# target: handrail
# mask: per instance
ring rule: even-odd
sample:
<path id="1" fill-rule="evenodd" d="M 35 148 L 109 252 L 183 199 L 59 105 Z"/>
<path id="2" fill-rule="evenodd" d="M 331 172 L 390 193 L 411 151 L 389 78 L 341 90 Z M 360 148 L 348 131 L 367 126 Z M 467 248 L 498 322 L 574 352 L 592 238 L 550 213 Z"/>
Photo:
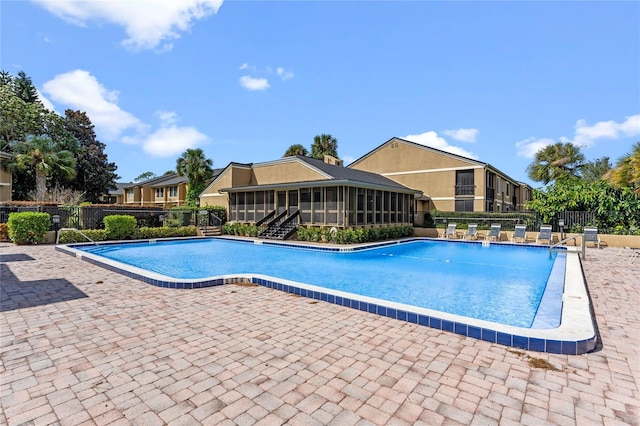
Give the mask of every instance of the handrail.
<path id="1" fill-rule="evenodd" d="M 57 232 L 56 241 L 56 245 L 60 244 L 59 243 L 59 239 L 61 231 L 74 231 L 78 233 L 94 244 L 97 245 L 99 244 L 93 240 L 84 233 L 79 230 L 76 228 L 62 228 Z"/>
<path id="2" fill-rule="evenodd" d="M 300 210 L 297 210 L 278 225 L 281 227 L 287 224 L 300 215 Z"/>
<path id="3" fill-rule="evenodd" d="M 209 218 L 211 223 L 211 218 L 215 218 L 214 222 L 217 222 L 217 224 L 212 225 L 215 226 L 221 226 L 222 224 L 222 219 L 214 213 L 213 212 L 209 212 Z"/>
<path id="4" fill-rule="evenodd" d="M 582 259 L 584 260 L 586 256 L 586 242 L 584 236 L 584 234 L 576 234 L 578 235 L 571 236 L 564 239 L 554 244 L 549 247 L 549 254 L 550 258 L 553 251 L 560 251 L 556 248 L 560 245 L 572 240 L 576 240 L 578 237 L 582 237 L 581 251 L 582 255 Z"/>
<path id="5" fill-rule="evenodd" d="M 286 217 L 288 213 L 287 209 L 267 223 L 267 228 L 271 227 L 272 226 L 277 223 L 285 217 Z"/>
<path id="6" fill-rule="evenodd" d="M 276 211 L 277 210 L 273 210 L 261 219 L 258 221 L 257 221 L 255 225 L 258 226 L 262 225 L 263 223 L 267 221 L 275 215 Z"/>

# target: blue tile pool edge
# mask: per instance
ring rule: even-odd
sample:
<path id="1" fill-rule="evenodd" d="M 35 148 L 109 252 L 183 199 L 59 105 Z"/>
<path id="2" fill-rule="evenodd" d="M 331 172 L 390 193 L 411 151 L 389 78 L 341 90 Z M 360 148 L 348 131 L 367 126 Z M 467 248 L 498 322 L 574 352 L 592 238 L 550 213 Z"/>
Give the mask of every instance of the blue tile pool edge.
<path id="1" fill-rule="evenodd" d="M 56 250 L 123 275 L 158 287 L 174 289 L 195 289 L 235 283 L 251 283 L 309 298 L 339 305 L 399 320 L 490 342 L 532 351 L 574 355 L 578 355 L 592 351 L 595 347 L 597 338 L 591 314 L 590 305 L 578 253 L 574 250 L 567 250 L 565 274 L 565 289 L 562 300 L 562 317 L 559 327 L 551 329 L 532 329 L 510 326 L 413 306 L 328 289 L 258 274 L 228 275 L 213 277 L 209 279 L 191 280 L 174 279 L 74 249 L 85 244 L 55 246 Z M 425 239 L 426 238 L 410 238 L 396 241 L 350 247 L 348 251 L 366 249 L 386 245 Z M 305 249 L 318 249 L 313 245 L 305 245 Z M 341 251 L 338 247 L 326 247 L 325 249 Z M 297 244 L 284 243 L 285 245 L 300 248 Z M 271 245 L 278 242 L 266 242 Z M 137 243 L 142 241 L 130 241 Z"/>

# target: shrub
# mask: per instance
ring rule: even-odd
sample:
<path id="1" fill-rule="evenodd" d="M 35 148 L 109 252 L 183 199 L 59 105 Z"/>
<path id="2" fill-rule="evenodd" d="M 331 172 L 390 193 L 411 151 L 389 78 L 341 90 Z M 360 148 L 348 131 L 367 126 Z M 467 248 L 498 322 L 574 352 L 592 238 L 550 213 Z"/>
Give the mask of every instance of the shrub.
<path id="1" fill-rule="evenodd" d="M 194 226 L 186 226 L 184 227 L 144 227 L 135 229 L 132 236 L 135 239 L 154 239 L 159 238 L 182 237 L 197 236 L 197 228 Z"/>
<path id="2" fill-rule="evenodd" d="M 222 230 L 224 234 L 241 236 L 256 237 L 259 235 L 262 229 L 253 224 L 231 223 L 233 224 L 227 223 L 222 226 Z"/>
<path id="3" fill-rule="evenodd" d="M 51 222 L 49 213 L 29 212 L 21 212 L 19 213 L 10 213 L 8 222 L 9 238 L 16 244 L 37 244 L 44 241 L 44 238 L 50 226 Z"/>
<path id="4" fill-rule="evenodd" d="M 8 225 L 5 223 L 0 223 L 0 241 L 9 241 L 9 234 Z"/>
<path id="5" fill-rule="evenodd" d="M 66 231 L 60 231 L 58 237 L 58 243 L 63 244 L 77 243 L 90 242 L 83 235 L 75 231 L 69 230 L 70 231 L 64 230 Z M 106 230 L 102 229 L 98 229 L 94 230 L 86 230 L 80 231 L 94 242 L 103 241 L 107 240 Z"/>
<path id="6" fill-rule="evenodd" d="M 165 225 L 169 227 L 177 227 L 188 226 L 191 224 L 192 216 L 194 209 L 190 207 L 186 207 L 174 207 L 170 209 L 167 217 L 165 220 Z"/>
<path id="7" fill-rule="evenodd" d="M 103 221 L 104 221 L 107 238 L 119 240 L 128 238 L 132 236 L 137 224 L 135 217 L 127 215 L 110 215 L 104 217 Z"/>
<path id="8" fill-rule="evenodd" d="M 326 242 L 340 244 L 348 244 L 370 242 L 407 237 L 413 235 L 413 226 L 396 226 L 376 228 L 339 229 L 314 227 L 298 227 L 297 237 L 299 241 L 322 242 Z"/>
<path id="9" fill-rule="evenodd" d="M 435 223 L 431 212 L 425 212 L 424 215 L 424 219 L 423 226 L 426 227 L 434 227 L 435 225 Z"/>
<path id="10" fill-rule="evenodd" d="M 186 227 L 178 227 L 174 228 L 162 227 L 144 227 L 134 229 L 130 237 L 134 239 L 152 239 L 161 238 L 182 237 L 197 236 L 197 229 L 193 225 Z M 73 231 L 61 231 L 59 235 L 59 243 L 64 244 L 88 242 L 88 240 L 80 233 Z M 107 230 L 86 230 L 80 231 L 95 242 L 108 240 L 107 235 Z"/>

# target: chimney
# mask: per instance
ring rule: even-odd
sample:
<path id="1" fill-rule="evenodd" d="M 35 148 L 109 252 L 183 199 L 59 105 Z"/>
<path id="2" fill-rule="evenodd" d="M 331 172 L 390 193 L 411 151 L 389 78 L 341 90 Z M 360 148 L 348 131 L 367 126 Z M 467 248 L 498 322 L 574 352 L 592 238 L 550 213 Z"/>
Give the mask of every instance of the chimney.
<path id="1" fill-rule="evenodd" d="M 323 162 L 327 164 L 329 164 L 339 166 L 343 166 L 343 160 L 341 160 L 337 158 L 327 154 L 324 154 Z"/>

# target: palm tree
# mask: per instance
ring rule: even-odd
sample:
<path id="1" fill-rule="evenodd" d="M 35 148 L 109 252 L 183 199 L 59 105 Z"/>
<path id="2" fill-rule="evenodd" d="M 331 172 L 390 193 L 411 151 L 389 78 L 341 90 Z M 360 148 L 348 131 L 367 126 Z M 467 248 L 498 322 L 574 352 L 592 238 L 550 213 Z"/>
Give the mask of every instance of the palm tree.
<path id="1" fill-rule="evenodd" d="M 323 160 L 325 154 L 338 158 L 337 149 L 338 140 L 329 134 L 322 134 L 314 137 L 314 141 L 311 147 L 311 157 L 316 159 Z"/>
<path id="2" fill-rule="evenodd" d="M 35 169 L 36 187 L 36 201 L 44 201 L 47 190 L 47 178 L 57 171 L 66 179 L 72 179 L 76 174 L 76 161 L 74 155 L 70 151 L 64 150 L 59 150 L 53 140 L 46 136 L 39 136 L 35 137 L 31 136 L 26 141 L 22 142 L 16 143 L 14 147 L 16 153 L 13 160 L 8 164 L 8 168 L 14 171 L 24 171 L 31 168 Z"/>
<path id="3" fill-rule="evenodd" d="M 283 157 L 294 156 L 308 156 L 309 152 L 308 151 L 303 145 L 299 144 L 292 144 L 287 150 L 283 156 Z"/>
<path id="4" fill-rule="evenodd" d="M 632 153 L 625 156 L 618 161 L 615 168 L 605 175 L 605 179 L 612 183 L 615 187 L 627 187 L 632 189 L 636 194 L 640 196 L 640 141 L 634 144 Z"/>
<path id="5" fill-rule="evenodd" d="M 535 181 L 542 182 L 546 185 L 550 182 L 578 176 L 580 171 L 584 164 L 584 156 L 578 147 L 570 143 L 566 143 L 558 142 L 558 143 L 544 147 L 535 154 L 534 161 L 527 167 L 527 171 L 530 178 Z"/>
<path id="6" fill-rule="evenodd" d="M 189 189 L 187 195 L 187 203 L 190 205 L 197 205 L 200 194 L 204 188 L 206 181 L 212 177 L 213 173 L 213 161 L 205 157 L 201 148 L 187 149 L 177 160 L 176 167 L 177 173 L 181 176 L 187 176 Z"/>

